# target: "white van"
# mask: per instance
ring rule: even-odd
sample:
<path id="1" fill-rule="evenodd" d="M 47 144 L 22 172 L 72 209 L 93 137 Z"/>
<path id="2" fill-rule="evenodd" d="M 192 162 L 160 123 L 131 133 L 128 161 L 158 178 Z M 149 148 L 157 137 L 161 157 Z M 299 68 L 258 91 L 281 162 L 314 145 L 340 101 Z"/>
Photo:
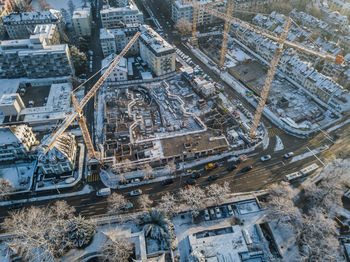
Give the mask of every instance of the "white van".
<path id="1" fill-rule="evenodd" d="M 109 196 L 111 193 L 111 189 L 109 188 L 103 188 L 99 190 L 98 190 L 96 194 L 98 196 Z"/>

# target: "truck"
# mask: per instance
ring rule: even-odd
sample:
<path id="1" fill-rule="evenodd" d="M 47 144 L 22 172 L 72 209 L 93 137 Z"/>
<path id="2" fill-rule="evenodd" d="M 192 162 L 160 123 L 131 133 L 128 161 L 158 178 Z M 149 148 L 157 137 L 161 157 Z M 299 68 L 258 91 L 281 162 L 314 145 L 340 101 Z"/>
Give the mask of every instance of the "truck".
<path id="1" fill-rule="evenodd" d="M 111 189 L 109 188 L 103 188 L 99 190 L 98 190 L 96 194 L 98 196 L 109 196 L 111 193 Z"/>
<path id="2" fill-rule="evenodd" d="M 208 170 L 206 171 L 211 170 L 217 167 L 218 166 L 217 163 L 207 163 L 209 164 L 205 165 L 205 170 Z"/>

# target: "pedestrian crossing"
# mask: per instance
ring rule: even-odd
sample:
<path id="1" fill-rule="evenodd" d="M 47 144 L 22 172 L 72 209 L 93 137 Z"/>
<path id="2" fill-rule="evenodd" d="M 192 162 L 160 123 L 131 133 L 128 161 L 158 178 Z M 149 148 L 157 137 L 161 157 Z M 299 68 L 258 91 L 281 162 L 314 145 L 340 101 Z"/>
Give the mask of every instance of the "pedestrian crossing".
<path id="1" fill-rule="evenodd" d="M 275 127 L 276 128 L 272 128 L 268 129 L 268 133 L 269 137 L 272 137 L 284 134 L 284 131 L 280 129 Z"/>
<path id="2" fill-rule="evenodd" d="M 312 139 L 308 142 L 310 146 L 311 145 L 314 148 L 318 148 L 324 146 L 324 144 L 325 144 L 323 140 L 321 140 L 317 137 L 316 137 Z"/>
<path id="3" fill-rule="evenodd" d="M 90 175 L 89 175 L 86 180 L 88 183 L 93 182 L 100 181 L 100 177 L 99 174 L 95 173 Z"/>

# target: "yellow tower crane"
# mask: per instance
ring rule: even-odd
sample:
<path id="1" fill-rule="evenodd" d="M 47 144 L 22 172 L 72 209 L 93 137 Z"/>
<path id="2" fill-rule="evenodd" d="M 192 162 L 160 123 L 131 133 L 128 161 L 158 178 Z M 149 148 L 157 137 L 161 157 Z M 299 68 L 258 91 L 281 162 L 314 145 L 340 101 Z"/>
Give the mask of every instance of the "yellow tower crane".
<path id="1" fill-rule="evenodd" d="M 197 32 L 197 15 L 198 17 L 197 11 L 197 7 L 198 5 L 197 0 L 194 0 L 193 10 L 193 14 L 192 31 L 192 45 L 197 46 L 198 42 L 197 41 L 196 30 Z"/>
<path id="2" fill-rule="evenodd" d="M 230 20 L 226 19 L 225 21 L 224 28 L 223 36 L 222 45 L 220 53 L 220 57 L 219 66 L 222 67 L 224 66 L 226 53 L 227 51 L 226 49 L 227 45 L 227 41 L 229 36 L 230 24 L 231 24 Z M 233 5 L 232 0 L 227 0 L 227 2 L 226 15 L 230 16 L 232 15 Z"/>
<path id="3" fill-rule="evenodd" d="M 137 32 L 134 36 L 121 52 L 111 63 L 107 69 L 97 81 L 82 100 L 81 100 L 79 104 L 73 92 L 71 93 L 74 110 L 70 115 L 68 115 L 56 131 L 52 134 L 47 143 L 43 144 L 44 150 L 44 155 L 53 148 L 56 141 L 65 131 L 76 118 L 80 128 L 82 132 L 84 141 L 87 148 L 88 154 L 90 159 L 98 159 L 101 163 L 101 160 L 98 152 L 95 151 L 92 142 L 86 123 L 85 118 L 82 114 L 83 113 L 83 109 L 92 97 L 93 97 L 104 82 L 113 71 L 120 61 L 126 54 L 137 40 L 141 33 Z"/>
<path id="4" fill-rule="evenodd" d="M 284 26 L 282 34 L 279 36 L 267 30 L 258 27 L 234 17 L 227 12 L 226 14 L 216 10 L 203 5 L 201 5 L 196 8 L 208 13 L 231 23 L 235 23 L 243 27 L 261 35 L 272 40 L 276 41 L 278 44 L 275 56 L 272 60 L 270 64 L 264 84 L 262 90 L 261 94 L 261 98 L 255 112 L 253 123 L 249 133 L 249 138 L 255 138 L 257 129 L 258 128 L 263 111 L 271 86 L 279 61 L 282 55 L 283 47 L 286 46 L 315 56 L 325 60 L 331 62 L 338 64 L 342 64 L 344 61 L 341 55 L 334 56 L 326 52 L 318 51 L 308 47 L 300 43 L 287 40 L 288 31 L 290 26 L 291 22 L 290 18 L 286 18 L 286 22 Z M 187 3 L 193 5 L 193 1 L 187 0 L 183 1 Z"/>

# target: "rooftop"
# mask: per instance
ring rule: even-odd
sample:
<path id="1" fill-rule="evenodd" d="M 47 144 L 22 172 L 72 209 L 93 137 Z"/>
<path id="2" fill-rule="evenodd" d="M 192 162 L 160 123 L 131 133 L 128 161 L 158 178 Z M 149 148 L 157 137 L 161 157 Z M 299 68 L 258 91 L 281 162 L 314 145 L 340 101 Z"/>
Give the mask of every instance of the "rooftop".
<path id="1" fill-rule="evenodd" d="M 72 18 L 72 19 L 87 18 L 90 16 L 90 12 L 87 10 L 78 10 L 74 11 Z"/>
<path id="2" fill-rule="evenodd" d="M 188 153 L 193 153 L 207 151 L 226 147 L 229 145 L 225 137 L 221 136 L 222 137 L 216 137 L 212 131 L 207 131 L 205 132 L 199 133 L 192 135 L 180 136 L 161 140 L 163 149 L 164 157 L 168 157 L 182 155 Z"/>
<path id="3" fill-rule="evenodd" d="M 45 20 L 49 19 L 54 20 L 58 20 L 61 14 L 61 12 L 57 10 L 53 9 L 49 9 L 51 10 L 36 12 L 30 12 L 16 13 L 12 13 L 2 18 L 4 23 L 17 22 L 27 20 L 25 21 L 31 20 L 35 21 L 36 20 Z"/>
<path id="4" fill-rule="evenodd" d="M 155 54 L 158 54 L 168 52 L 175 52 L 174 48 L 165 40 L 155 31 L 150 27 L 147 25 L 142 25 L 140 28 L 141 32 L 141 36 L 140 37 L 144 44 L 149 47 Z"/>

